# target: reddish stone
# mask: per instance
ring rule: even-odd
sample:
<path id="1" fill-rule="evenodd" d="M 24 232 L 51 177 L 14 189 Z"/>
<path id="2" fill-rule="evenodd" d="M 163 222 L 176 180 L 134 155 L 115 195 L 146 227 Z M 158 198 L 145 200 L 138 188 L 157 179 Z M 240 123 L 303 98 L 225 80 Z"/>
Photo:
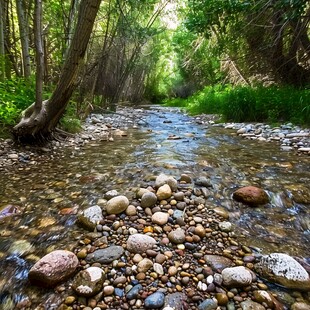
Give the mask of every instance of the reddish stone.
<path id="1" fill-rule="evenodd" d="M 31 268 L 29 272 L 28 277 L 31 283 L 42 286 L 47 287 L 53 287 L 69 278 L 74 274 L 79 264 L 77 256 L 73 253 L 69 251 L 63 250 L 57 250 L 48 254 L 43 257 Z"/>
<path id="2" fill-rule="evenodd" d="M 266 192 L 262 189 L 257 187 L 252 186 L 248 186 L 239 189 L 233 193 L 233 197 L 236 201 L 241 202 L 248 205 L 253 205 L 253 206 L 257 205 L 261 205 L 265 204 L 269 202 L 269 198 Z"/>

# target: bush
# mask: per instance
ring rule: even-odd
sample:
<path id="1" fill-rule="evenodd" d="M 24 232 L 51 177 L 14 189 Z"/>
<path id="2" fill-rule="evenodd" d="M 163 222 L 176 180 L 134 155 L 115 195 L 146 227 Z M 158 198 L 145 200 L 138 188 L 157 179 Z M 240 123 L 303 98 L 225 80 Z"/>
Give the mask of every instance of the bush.
<path id="1" fill-rule="evenodd" d="M 8 80 L 0 83 L 0 124 L 5 125 L 12 125 L 17 122 L 19 116 L 22 111 L 35 101 L 35 84 L 32 79 L 28 80 L 17 78 L 18 79 Z"/>
<path id="2" fill-rule="evenodd" d="M 206 87 L 201 91 L 196 93 L 185 100 L 179 99 L 174 99 L 171 101 L 166 101 L 164 104 L 176 106 L 178 105 L 186 108 L 190 113 L 195 114 L 207 113 L 208 114 L 221 114 L 225 121 L 242 122 L 269 122 L 269 123 L 290 121 L 296 124 L 310 126 L 310 89 L 298 89 L 290 87 L 278 87 L 274 86 L 268 87 L 251 87 L 239 86 L 235 87 L 218 85 L 220 86 Z"/>

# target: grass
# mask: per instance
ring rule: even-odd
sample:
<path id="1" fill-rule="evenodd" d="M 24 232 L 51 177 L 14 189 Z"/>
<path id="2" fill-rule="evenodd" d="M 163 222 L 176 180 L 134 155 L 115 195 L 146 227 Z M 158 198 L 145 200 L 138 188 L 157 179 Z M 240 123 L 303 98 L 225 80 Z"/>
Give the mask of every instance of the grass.
<path id="1" fill-rule="evenodd" d="M 235 87 L 229 86 L 209 86 L 186 99 L 181 99 L 177 98 L 164 101 L 165 105 L 172 106 L 179 106 L 184 107 L 192 114 L 221 114 L 224 121 L 241 122 L 266 122 L 270 123 L 285 122 L 290 122 L 305 126 L 310 126 L 310 89 L 297 89 L 290 87 L 278 87 L 274 86 L 268 87 L 251 87 L 239 86 Z"/>

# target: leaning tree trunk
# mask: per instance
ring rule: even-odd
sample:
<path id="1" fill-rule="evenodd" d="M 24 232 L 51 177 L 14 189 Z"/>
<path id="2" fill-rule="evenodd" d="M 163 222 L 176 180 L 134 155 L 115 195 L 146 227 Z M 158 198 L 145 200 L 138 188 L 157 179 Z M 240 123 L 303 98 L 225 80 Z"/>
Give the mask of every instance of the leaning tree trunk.
<path id="1" fill-rule="evenodd" d="M 101 0 L 82 0 L 80 4 L 77 23 L 74 35 L 64 64 L 59 81 L 50 99 L 43 102 L 38 110 L 38 104 L 33 104 L 23 112 L 22 120 L 13 128 L 13 134 L 16 139 L 23 142 L 36 141 L 50 137 L 64 112 L 68 102 L 76 86 L 76 84 L 79 68 L 83 60 L 96 16 L 100 5 Z"/>

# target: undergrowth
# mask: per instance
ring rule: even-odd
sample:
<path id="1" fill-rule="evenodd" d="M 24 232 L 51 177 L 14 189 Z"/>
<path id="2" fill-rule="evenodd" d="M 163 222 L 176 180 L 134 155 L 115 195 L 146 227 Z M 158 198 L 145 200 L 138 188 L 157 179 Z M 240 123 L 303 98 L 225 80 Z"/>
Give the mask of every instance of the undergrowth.
<path id="1" fill-rule="evenodd" d="M 164 101 L 164 105 L 173 106 L 184 107 L 192 114 L 221 114 L 224 121 L 241 122 L 266 122 L 270 123 L 285 122 L 290 122 L 306 126 L 310 126 L 310 89 L 304 89 L 302 90 L 290 87 L 278 87 L 274 86 L 268 87 L 252 87 L 238 86 L 236 87 L 218 85 L 213 87 L 209 86 L 198 92 L 186 99 L 181 99 L 177 98 Z"/>

